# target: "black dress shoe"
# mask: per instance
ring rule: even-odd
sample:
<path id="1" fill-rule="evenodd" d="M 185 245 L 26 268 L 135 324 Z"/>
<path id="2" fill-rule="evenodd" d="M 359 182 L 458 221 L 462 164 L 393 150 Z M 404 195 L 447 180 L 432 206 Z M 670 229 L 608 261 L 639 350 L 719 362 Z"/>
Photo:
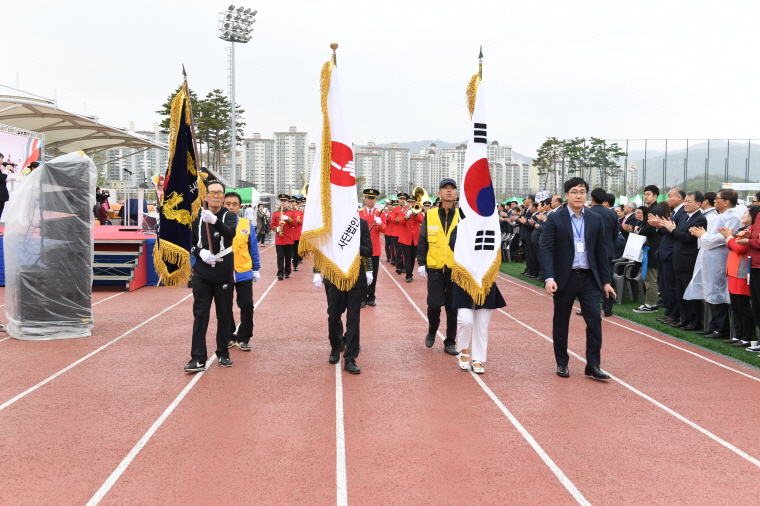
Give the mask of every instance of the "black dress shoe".
<path id="1" fill-rule="evenodd" d="M 286 278 L 290 278 L 290 274 L 288 273 L 283 276 Z"/>
<path id="2" fill-rule="evenodd" d="M 455 345 L 449 345 L 445 347 L 444 352 L 450 355 L 454 355 L 455 356 L 459 354 L 457 350 L 456 349 Z"/>
<path id="3" fill-rule="evenodd" d="M 293 269 L 293 271 L 297 272 L 298 270 L 297 266 L 294 266 Z"/>
<path id="4" fill-rule="evenodd" d="M 413 281 L 413 277 L 411 276 L 407 276 L 406 279 L 406 283 L 411 283 Z"/>
<path id="5" fill-rule="evenodd" d="M 566 378 L 570 376 L 568 367 L 566 366 L 558 366 L 557 369 L 556 374 L 561 377 Z"/>
<path id="6" fill-rule="evenodd" d="M 687 327 L 687 323 L 679 321 L 677 321 L 668 324 L 672 327 L 677 328 Z"/>
<path id="7" fill-rule="evenodd" d="M 334 365 L 338 363 L 340 360 L 340 355 L 338 354 L 332 354 L 332 352 L 328 359 L 329 363 L 330 364 Z"/>
<path id="8" fill-rule="evenodd" d="M 701 326 L 699 325 L 688 325 L 680 328 L 682 328 L 682 330 L 689 331 L 696 331 L 701 330 Z"/>
<path id="9" fill-rule="evenodd" d="M 402 271 L 400 269 L 396 269 L 395 273 L 398 275 L 399 273 L 400 275 Z"/>
<path id="10" fill-rule="evenodd" d="M 400 270 L 401 273 L 406 273 L 405 268 L 406 267 L 402 267 Z"/>
<path id="11" fill-rule="evenodd" d="M 367 302 L 367 304 L 370 306 L 376 306 L 376 303 L 375 299 L 372 299 Z"/>
<path id="12" fill-rule="evenodd" d="M 366 306 L 366 301 L 364 300 L 363 299 L 360 303 L 360 307 L 363 308 L 367 307 Z"/>
<path id="13" fill-rule="evenodd" d="M 726 339 L 726 335 L 720 332 L 716 331 L 715 332 L 708 334 L 704 335 L 705 338 L 712 339 Z M 729 339 L 723 341 L 726 342 L 732 342 L 734 341 L 729 338 Z"/>
<path id="14" fill-rule="evenodd" d="M 741 347 L 746 348 L 751 346 L 751 343 L 745 341 L 739 340 L 738 341 L 730 345 L 733 347 Z"/>
<path id="15" fill-rule="evenodd" d="M 707 329 L 703 330 L 696 332 L 697 334 L 705 336 L 712 333 L 716 332 L 715 329 Z"/>
<path id="16" fill-rule="evenodd" d="M 277 278 L 279 280 L 283 280 L 283 275 L 278 275 Z"/>
<path id="17" fill-rule="evenodd" d="M 581 316 L 582 316 L 582 311 L 576 311 L 575 314 Z"/>
<path id="18" fill-rule="evenodd" d="M 662 317 L 656 318 L 656 320 L 662 323 L 668 324 L 673 323 L 680 320 L 674 318 L 670 316 L 664 316 Z"/>
<path id="19" fill-rule="evenodd" d="M 430 333 L 426 335 L 425 340 L 425 344 L 427 348 L 431 348 L 434 345 L 435 341 L 435 334 L 430 334 Z"/>
<path id="20" fill-rule="evenodd" d="M 606 380 L 610 379 L 610 376 L 604 372 L 597 366 L 591 366 L 587 365 L 585 368 L 584 374 L 587 376 L 597 380 Z"/>
<path id="21" fill-rule="evenodd" d="M 613 313 L 611 312 L 604 312 L 604 317 L 609 317 L 613 316 Z"/>
<path id="22" fill-rule="evenodd" d="M 390 261 L 390 264 L 393 266 L 395 266 L 395 262 L 394 261 Z"/>
<path id="23" fill-rule="evenodd" d="M 351 374 L 356 375 L 361 373 L 361 372 L 360 368 L 356 365 L 355 360 L 351 360 L 346 362 L 344 366 L 344 370 L 345 370 Z"/>

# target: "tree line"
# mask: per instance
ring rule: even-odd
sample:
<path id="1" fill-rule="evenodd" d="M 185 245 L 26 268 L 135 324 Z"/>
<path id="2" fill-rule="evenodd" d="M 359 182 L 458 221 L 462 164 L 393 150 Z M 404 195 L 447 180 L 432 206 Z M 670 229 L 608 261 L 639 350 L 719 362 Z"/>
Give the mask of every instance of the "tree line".
<path id="1" fill-rule="evenodd" d="M 564 165 L 566 178 L 577 176 L 590 180 L 596 170 L 598 174 L 600 186 L 607 189 L 609 178 L 621 174 L 621 166 L 616 162 L 627 155 L 616 143 L 608 143 L 603 139 L 592 137 L 588 139 L 577 137 L 573 139 L 559 139 L 555 137 L 549 137 L 537 150 L 537 157 L 533 162 L 536 167 L 539 178 L 539 186 L 543 189 L 557 191 L 561 188 L 548 188 L 550 180 L 556 182 L 556 172 L 561 171 Z"/>
<path id="2" fill-rule="evenodd" d="M 194 91 L 190 89 L 190 96 L 199 154 L 198 155 L 202 165 L 218 171 L 220 167 L 223 153 L 229 151 L 230 141 L 230 100 L 220 89 L 215 89 L 200 99 Z M 167 99 L 167 100 L 156 113 L 164 117 L 160 124 L 162 133 L 168 133 L 170 125 L 171 102 L 174 97 L 181 89 L 181 84 Z M 244 137 L 243 129 L 246 125 L 242 116 L 245 112 L 240 105 L 236 103 L 236 145 L 240 146 Z"/>

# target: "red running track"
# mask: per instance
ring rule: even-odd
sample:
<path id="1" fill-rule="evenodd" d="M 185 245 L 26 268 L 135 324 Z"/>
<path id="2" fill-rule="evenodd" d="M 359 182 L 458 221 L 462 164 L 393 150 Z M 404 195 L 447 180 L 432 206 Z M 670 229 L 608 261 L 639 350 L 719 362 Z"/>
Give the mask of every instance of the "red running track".
<path id="1" fill-rule="evenodd" d="M 362 309 L 361 376 L 351 376 L 327 362 L 325 291 L 311 286 L 311 268 L 306 264 L 288 280 L 276 282 L 274 248 L 262 252 L 262 278 L 254 287 L 257 304 L 252 353 L 231 349 L 234 366 L 226 370 L 213 363 L 207 372 L 192 377 L 181 372 L 189 357 L 192 297 L 189 290 L 147 287 L 134 292 L 95 292 L 95 332 L 91 338 L 44 342 L 0 341 L 6 366 L 0 380 L 0 504 L 742 504 L 758 504 L 760 491 L 754 478 L 760 466 L 760 439 L 753 428 L 760 412 L 755 392 L 760 384 L 760 371 L 616 318 L 605 320 L 602 366 L 616 378 L 603 384 L 583 377 L 584 332 L 581 318 L 572 320 L 570 379 L 555 376 L 551 341 L 551 300 L 534 287 L 502 275 L 497 282 L 510 305 L 492 316 L 487 373 L 480 377 L 458 370 L 455 358 L 444 354 L 440 339 L 432 349 L 424 348 L 426 287 L 423 279 L 408 283 L 382 266 L 378 283 L 378 306 Z M 215 329 L 213 319 L 207 335 L 212 350 Z"/>

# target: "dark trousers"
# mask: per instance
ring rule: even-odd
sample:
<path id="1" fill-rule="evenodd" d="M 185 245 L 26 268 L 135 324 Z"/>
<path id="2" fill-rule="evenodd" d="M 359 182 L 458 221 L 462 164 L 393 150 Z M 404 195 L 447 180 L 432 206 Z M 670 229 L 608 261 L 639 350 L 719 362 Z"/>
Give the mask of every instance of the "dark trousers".
<path id="1" fill-rule="evenodd" d="M 691 281 L 693 274 L 693 269 L 685 271 L 673 271 L 675 276 L 675 299 L 678 303 L 680 318 L 681 322 L 685 323 L 691 326 L 697 326 L 701 327 L 701 316 L 702 300 L 685 300 L 683 297 L 687 287 Z"/>
<path id="2" fill-rule="evenodd" d="M 287 245 L 276 245 L 277 263 L 277 276 L 281 276 L 284 274 L 290 275 L 291 271 L 291 264 L 293 252 L 293 244 Z"/>
<path id="3" fill-rule="evenodd" d="M 217 345 L 216 353 L 217 357 L 229 356 L 227 345 L 231 334 L 230 329 L 231 299 L 232 279 L 226 282 L 212 282 L 194 275 L 192 280 L 194 301 L 193 306 L 193 313 L 194 317 L 191 352 L 191 357 L 205 362 L 207 358 L 206 334 L 209 322 L 211 303 L 214 302 L 217 321 L 216 341 Z"/>
<path id="4" fill-rule="evenodd" d="M 734 338 L 746 341 L 752 341 L 755 334 L 754 327 L 754 321 L 751 302 L 751 296 L 734 294 L 730 294 L 731 317 L 734 328 Z"/>
<path id="5" fill-rule="evenodd" d="M 265 243 L 266 233 L 262 231 L 263 232 L 259 232 L 257 238 L 258 242 L 262 245 Z"/>
<path id="6" fill-rule="evenodd" d="M 586 324 L 586 358 L 588 366 L 599 366 L 602 341 L 601 317 L 598 306 L 601 295 L 601 291 L 591 270 L 579 271 L 572 271 L 568 280 L 567 285 L 558 289 L 553 298 L 554 305 L 553 326 L 552 332 L 555 358 L 558 366 L 568 366 L 569 356 L 567 352 L 569 327 L 569 322 L 573 309 L 574 300 L 577 296 L 580 303 L 582 315 Z"/>
<path id="7" fill-rule="evenodd" d="M 366 301 L 375 301 L 375 292 L 378 275 L 380 259 L 380 256 L 372 256 L 373 280 L 371 284 L 366 287 L 364 294 Z"/>
<path id="8" fill-rule="evenodd" d="M 237 331 L 237 336 L 235 340 L 238 342 L 248 343 L 252 337 L 253 327 L 253 317 L 254 307 L 252 289 L 253 280 L 249 280 L 234 283 L 233 288 L 236 293 L 237 306 L 240 310 L 240 325 L 237 329 L 232 311 L 232 299 L 230 303 L 230 311 L 229 315 L 230 321 L 230 336 Z M 232 298 L 233 294 L 231 289 L 230 295 Z"/>
<path id="9" fill-rule="evenodd" d="M 453 284 L 451 278 L 451 270 L 446 270 L 448 272 L 427 270 L 427 287 L 428 291 L 427 302 L 427 315 L 429 323 L 429 328 L 428 333 L 434 335 L 438 330 L 440 323 L 441 307 L 444 306 L 446 311 L 446 337 L 444 341 L 444 346 L 456 345 L 457 319 L 457 309 L 453 307 Z"/>
<path id="10" fill-rule="evenodd" d="M 404 260 L 404 265 L 407 277 L 411 277 L 413 276 L 415 260 L 417 256 L 417 245 L 408 245 L 402 244 L 401 247 L 403 252 Z"/>
<path id="11" fill-rule="evenodd" d="M 344 353 L 344 361 L 355 360 L 359 354 L 360 342 L 360 302 L 366 286 L 366 277 L 363 271 L 354 286 L 349 291 L 341 291 L 332 283 L 328 279 L 324 278 L 328 301 L 328 336 L 332 350 L 330 354 L 338 354 L 343 342 L 342 337 L 345 337 L 346 349 Z M 341 317 L 344 311 L 347 313 L 345 331 L 345 336 L 340 336 L 343 329 Z"/>
<path id="12" fill-rule="evenodd" d="M 529 274 L 538 275 L 538 265 L 537 258 L 535 250 L 532 246 L 531 235 L 523 239 L 523 248 L 525 256 L 526 264 L 526 269 Z"/>
<path id="13" fill-rule="evenodd" d="M 719 332 L 727 337 L 729 336 L 731 330 L 729 316 L 729 304 L 709 304 L 711 316 L 711 322 L 705 322 L 706 328 Z"/>
<path id="14" fill-rule="evenodd" d="M 681 316 L 677 297 L 676 296 L 676 275 L 673 266 L 672 256 L 667 260 L 661 261 L 658 275 L 663 277 L 662 286 L 666 295 L 663 299 L 667 308 L 665 312 L 665 316 L 669 316 L 678 320 Z M 686 285 L 688 287 L 688 281 Z"/>
<path id="15" fill-rule="evenodd" d="M 386 242 L 389 246 L 389 257 L 391 262 L 396 266 L 396 249 L 398 245 L 398 236 L 386 236 Z"/>
<path id="16" fill-rule="evenodd" d="M 385 249 L 386 261 L 390 262 L 391 256 L 391 245 L 390 236 L 385 235 Z"/>
<path id="17" fill-rule="evenodd" d="M 404 269 L 405 263 L 404 257 L 403 246 L 399 241 L 397 236 L 395 243 L 395 262 L 396 270 Z"/>
<path id="18" fill-rule="evenodd" d="M 292 258 L 292 264 L 294 268 L 298 268 L 297 267 L 302 260 L 301 256 L 298 253 L 298 249 L 300 240 L 294 240 Z"/>
<path id="19" fill-rule="evenodd" d="M 542 276 L 542 271 L 540 263 L 539 247 L 539 243 L 533 243 L 533 249 L 535 257 L 535 262 L 536 268 L 535 266 L 536 272 L 537 274 Z"/>

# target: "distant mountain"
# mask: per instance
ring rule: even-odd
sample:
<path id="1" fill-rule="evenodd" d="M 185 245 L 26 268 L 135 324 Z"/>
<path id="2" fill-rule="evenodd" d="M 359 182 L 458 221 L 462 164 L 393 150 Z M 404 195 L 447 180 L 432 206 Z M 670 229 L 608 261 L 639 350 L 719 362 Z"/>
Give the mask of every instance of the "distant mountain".
<path id="1" fill-rule="evenodd" d="M 513 150 L 512 153 L 513 160 L 521 159 L 523 163 L 529 164 L 532 163 L 533 159 L 532 158 L 525 155 L 523 155 Z"/>

